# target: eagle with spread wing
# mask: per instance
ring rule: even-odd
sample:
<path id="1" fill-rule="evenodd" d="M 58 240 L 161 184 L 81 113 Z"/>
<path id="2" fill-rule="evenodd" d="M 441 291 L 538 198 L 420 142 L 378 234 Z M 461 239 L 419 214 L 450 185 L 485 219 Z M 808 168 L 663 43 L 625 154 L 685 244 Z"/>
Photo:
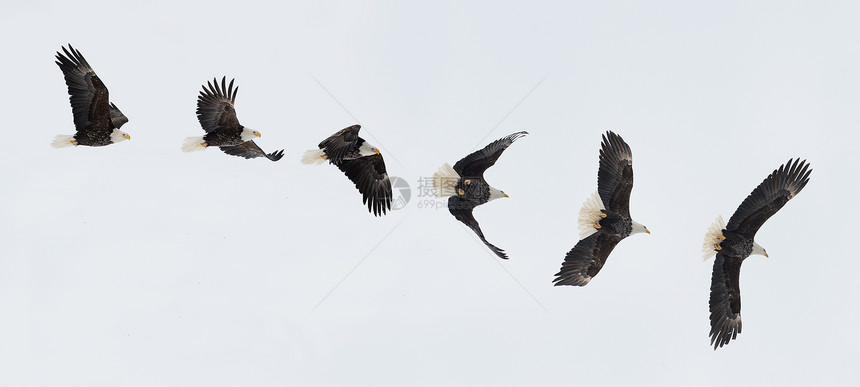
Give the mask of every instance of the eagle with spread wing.
<path id="1" fill-rule="evenodd" d="M 56 63 L 63 73 L 70 97 L 76 133 L 72 135 L 57 135 L 52 143 L 52 147 L 59 148 L 82 145 L 87 146 L 104 146 L 131 139 L 129 135 L 118 129 L 129 120 L 109 99 L 109 93 L 107 88 L 80 52 L 69 44 L 68 48 L 62 47 L 63 53 L 56 52 Z"/>
<path id="2" fill-rule="evenodd" d="M 238 88 L 233 86 L 235 78 L 227 86 L 225 77 L 223 77 L 220 86 L 216 78 L 204 86 L 198 97 L 197 104 L 197 117 L 206 134 L 198 137 L 187 137 L 182 147 L 182 151 L 189 152 L 201 150 L 211 146 L 217 146 L 226 154 L 247 158 L 265 157 L 272 161 L 279 161 L 283 156 L 283 149 L 267 154 L 252 140 L 262 135 L 257 131 L 239 124 L 234 106 Z"/>

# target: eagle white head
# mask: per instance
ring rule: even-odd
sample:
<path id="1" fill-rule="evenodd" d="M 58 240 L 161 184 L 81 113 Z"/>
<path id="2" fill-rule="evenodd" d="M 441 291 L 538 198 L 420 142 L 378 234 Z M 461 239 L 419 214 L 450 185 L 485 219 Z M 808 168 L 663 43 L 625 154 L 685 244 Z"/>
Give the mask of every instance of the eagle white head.
<path id="1" fill-rule="evenodd" d="M 359 153 L 362 157 L 375 155 L 380 154 L 380 151 L 375 147 L 374 147 L 367 142 L 365 140 L 359 148 Z"/>
<path id="2" fill-rule="evenodd" d="M 765 249 L 754 241 L 753 243 L 753 247 L 751 253 L 751 255 L 762 255 L 766 257 L 767 258 L 769 257 Z"/>
<path id="3" fill-rule="evenodd" d="M 126 140 L 130 140 L 130 136 L 126 133 L 121 131 L 118 129 L 114 129 L 111 134 L 110 137 L 112 143 L 116 143 L 121 142 Z"/>
<path id="4" fill-rule="evenodd" d="M 248 141 L 261 137 L 261 135 L 258 131 L 245 127 L 241 133 L 241 137 L 242 141 Z"/>
<path id="5" fill-rule="evenodd" d="M 645 233 L 650 234 L 650 232 L 647 228 L 647 227 L 635 221 L 632 221 L 632 226 L 631 235 L 639 233 Z"/>
<path id="6" fill-rule="evenodd" d="M 508 198 L 509 196 L 502 191 L 494 188 L 493 187 L 489 187 L 489 194 L 488 201 L 490 201 L 501 198 Z"/>

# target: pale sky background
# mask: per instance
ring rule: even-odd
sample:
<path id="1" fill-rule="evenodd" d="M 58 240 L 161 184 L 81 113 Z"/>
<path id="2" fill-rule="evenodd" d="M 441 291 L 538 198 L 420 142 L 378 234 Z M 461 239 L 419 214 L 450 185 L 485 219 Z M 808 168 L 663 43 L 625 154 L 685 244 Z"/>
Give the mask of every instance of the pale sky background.
<path id="1" fill-rule="evenodd" d="M 30 1 L 2 6 L 4 144 L 0 169 L 0 386 L 364 385 L 368 386 L 683 385 L 858 385 L 860 381 L 860 293 L 857 286 L 857 150 L 860 97 L 860 4 L 854 2 L 730 1 L 708 6 L 679 2 L 475 3 L 327 2 Z M 807 158 L 814 169 L 807 187 L 764 225 L 756 237 L 772 258 L 750 257 L 742 269 L 743 334 L 717 352 L 709 345 L 708 296 L 713 261 L 701 262 L 701 238 L 717 214 L 728 218 L 754 187 L 790 157 Z M 551 279 L 577 238 L 576 217 L 583 201 L 595 190 L 600 136 L 606 129 L 618 132 L 633 147 L 635 180 L 631 203 L 633 216 L 653 232 L 624 240 L 589 286 L 554 288 Z M 501 137 L 522 129 L 531 134 L 515 143 L 486 174 L 489 183 L 511 195 L 474 211 L 489 241 L 507 250 L 510 261 L 499 260 L 445 210 L 419 208 L 418 179 Z M 365 138 L 383 151 L 390 175 L 403 177 L 414 187 L 410 205 L 379 219 L 369 215 L 353 185 L 334 166 L 302 166 L 301 153 L 337 130 L 358 122 Z M 74 133 L 66 86 L 52 56 L 67 42 L 79 48 L 111 91 L 111 98 L 129 118 L 131 141 L 102 148 L 52 149 L 54 135 Z M 191 155 L 179 151 L 183 138 L 203 134 L 194 114 L 196 95 L 206 80 L 225 75 L 236 78 L 239 121 L 263 134 L 258 143 L 266 150 L 287 149 L 280 163 L 231 157 L 213 149 Z"/>

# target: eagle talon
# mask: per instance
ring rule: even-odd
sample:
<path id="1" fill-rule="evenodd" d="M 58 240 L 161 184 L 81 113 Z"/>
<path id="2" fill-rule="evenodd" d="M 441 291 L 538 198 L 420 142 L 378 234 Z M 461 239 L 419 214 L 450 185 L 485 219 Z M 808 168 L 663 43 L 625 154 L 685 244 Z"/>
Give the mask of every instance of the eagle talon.
<path id="1" fill-rule="evenodd" d="M 468 179 L 463 182 L 468 185 L 471 183 L 471 180 L 468 180 Z"/>
<path id="2" fill-rule="evenodd" d="M 462 195 L 461 196 L 465 194 L 464 190 L 460 189 L 458 189 L 458 195 Z"/>
<path id="3" fill-rule="evenodd" d="M 206 147 L 209 145 L 205 142 L 201 142 L 200 145 L 202 147 Z"/>
<path id="4" fill-rule="evenodd" d="M 722 249 L 720 245 L 719 244 L 715 244 L 714 247 L 714 249 L 719 251 L 720 250 Z"/>
<path id="5" fill-rule="evenodd" d="M 78 145 L 77 141 L 73 139 L 73 140 L 70 141 L 71 144 L 76 146 Z"/>
<path id="6" fill-rule="evenodd" d="M 595 225 L 593 225 L 595 229 L 600 229 L 601 227 L 602 226 L 598 223 L 600 222 L 596 223 L 593 224 Z"/>
<path id="7" fill-rule="evenodd" d="M 604 213 L 600 213 L 599 216 L 602 218 L 606 218 L 607 216 L 608 215 Z"/>
<path id="8" fill-rule="evenodd" d="M 718 235 L 716 238 L 721 241 L 726 239 L 727 238 L 721 235 Z"/>

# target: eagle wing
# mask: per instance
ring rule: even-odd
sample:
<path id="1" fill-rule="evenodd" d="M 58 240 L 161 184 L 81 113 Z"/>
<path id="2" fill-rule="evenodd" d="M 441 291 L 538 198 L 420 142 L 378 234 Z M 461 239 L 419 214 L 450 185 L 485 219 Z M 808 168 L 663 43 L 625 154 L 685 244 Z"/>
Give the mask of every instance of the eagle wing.
<path id="1" fill-rule="evenodd" d="M 213 79 L 213 82 L 208 82 L 208 88 L 204 84 L 203 89 L 198 97 L 196 114 L 202 127 L 206 132 L 219 131 L 230 133 L 241 133 L 242 128 L 238 121 L 234 105 L 238 87 L 233 88 L 234 79 L 227 85 L 225 75 L 219 87 L 217 79 Z"/>
<path id="2" fill-rule="evenodd" d="M 782 165 L 771 173 L 759 186 L 755 188 L 741 204 L 729 220 L 726 229 L 737 232 L 752 239 L 762 224 L 780 209 L 792 198 L 804 188 L 808 181 L 812 170 L 808 169 L 809 164 L 804 161 L 790 159 L 787 163 Z"/>
<path id="3" fill-rule="evenodd" d="M 506 148 L 510 146 L 515 141 L 529 133 L 522 131 L 507 136 L 493 142 L 481 149 L 470 154 L 457 162 L 453 168 L 461 177 L 482 177 L 485 170 L 494 164 Z"/>
<path id="4" fill-rule="evenodd" d="M 609 255 L 622 238 L 610 234 L 602 233 L 595 233 L 579 241 L 566 255 L 560 270 L 553 281 L 555 286 L 565 285 L 578 286 L 585 286 L 603 267 Z"/>
<path id="5" fill-rule="evenodd" d="M 370 156 L 360 157 L 356 159 L 344 160 L 336 164 L 354 184 L 359 191 L 363 196 L 363 203 L 368 205 L 368 210 L 376 216 L 384 215 L 391 208 L 392 194 L 391 184 L 385 168 L 384 161 L 380 154 Z"/>
<path id="6" fill-rule="evenodd" d="M 106 87 L 80 52 L 69 45 L 68 49 L 62 47 L 64 54 L 56 52 L 57 63 L 64 75 L 70 97 L 76 131 L 80 132 L 85 130 L 106 131 L 113 130 L 108 126 L 109 112 L 109 93 Z"/>
<path id="7" fill-rule="evenodd" d="M 129 121 L 129 120 L 119 109 L 115 104 L 111 102 L 110 107 L 109 115 L 110 113 L 110 118 L 114 127 L 119 128 L 123 125 Z"/>
<path id="8" fill-rule="evenodd" d="M 261 157 L 265 157 L 272 161 L 279 161 L 283 156 L 283 150 L 277 151 L 267 154 L 252 140 L 240 144 L 231 146 L 223 146 L 219 148 L 226 154 L 243 157 L 247 159 Z"/>
<path id="9" fill-rule="evenodd" d="M 739 277 L 742 260 L 721 254 L 717 254 L 714 262 L 709 304 L 710 310 L 710 320 L 711 328 L 710 332 L 711 342 L 715 349 L 729 343 L 729 341 L 735 339 L 740 332 L 742 326 L 740 312 L 741 306 L 739 284 Z"/>
<path id="10" fill-rule="evenodd" d="M 632 152 L 628 144 L 619 136 L 609 130 L 603 137 L 599 159 L 598 184 L 598 192 L 602 201 L 611 210 L 629 216 L 629 200 L 633 184 Z"/>
<path id="11" fill-rule="evenodd" d="M 479 224 L 473 216 L 473 207 L 471 203 L 464 199 L 458 196 L 453 196 L 449 198 L 448 207 L 451 214 L 458 220 L 474 231 L 481 240 L 494 254 L 503 259 L 509 259 L 503 249 L 499 248 L 487 241 L 482 232 Z"/>
<path id="12" fill-rule="evenodd" d="M 317 146 L 324 151 L 330 163 L 336 164 L 340 163 L 349 152 L 355 149 L 361 139 L 358 135 L 361 125 L 354 125 L 341 130 L 324 140 Z"/>

